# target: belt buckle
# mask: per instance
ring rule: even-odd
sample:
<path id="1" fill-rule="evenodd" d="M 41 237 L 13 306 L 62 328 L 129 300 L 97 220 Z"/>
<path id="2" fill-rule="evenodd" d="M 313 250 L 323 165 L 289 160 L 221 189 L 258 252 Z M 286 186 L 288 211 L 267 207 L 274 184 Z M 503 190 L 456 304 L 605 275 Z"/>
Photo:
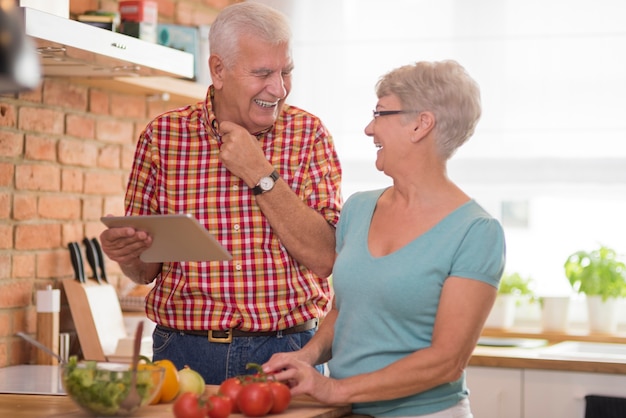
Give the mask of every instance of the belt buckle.
<path id="1" fill-rule="evenodd" d="M 226 338 L 222 338 L 216 337 L 213 335 L 213 330 L 209 330 L 208 335 L 208 341 L 214 343 L 232 343 L 233 333 L 231 329 L 227 329 L 229 330 L 221 331 L 217 331 L 220 332 L 224 332 L 228 335 L 227 336 Z"/>

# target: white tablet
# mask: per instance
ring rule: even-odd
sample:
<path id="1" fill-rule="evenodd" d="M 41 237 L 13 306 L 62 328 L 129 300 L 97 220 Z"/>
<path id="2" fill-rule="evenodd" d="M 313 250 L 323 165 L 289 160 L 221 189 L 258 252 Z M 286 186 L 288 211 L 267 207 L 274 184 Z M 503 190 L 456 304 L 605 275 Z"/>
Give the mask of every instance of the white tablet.
<path id="1" fill-rule="evenodd" d="M 112 216 L 102 217 L 101 221 L 108 227 L 130 227 L 148 232 L 153 238 L 152 245 L 140 255 L 141 260 L 145 262 L 203 261 L 223 261 L 232 259 L 230 253 L 200 224 L 196 218 L 189 214 L 173 214 L 169 215 Z"/>

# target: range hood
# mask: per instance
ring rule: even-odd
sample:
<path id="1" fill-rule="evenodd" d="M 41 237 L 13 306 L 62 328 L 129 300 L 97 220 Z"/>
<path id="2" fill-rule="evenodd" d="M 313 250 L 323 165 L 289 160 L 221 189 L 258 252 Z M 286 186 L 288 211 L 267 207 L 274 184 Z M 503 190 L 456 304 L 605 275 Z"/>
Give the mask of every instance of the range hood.
<path id="1" fill-rule="evenodd" d="M 26 35 L 33 39 L 40 57 L 43 76 L 83 77 L 165 76 L 190 79 L 194 78 L 194 58 L 192 54 L 142 40 L 30 8 L 22 7 Z"/>

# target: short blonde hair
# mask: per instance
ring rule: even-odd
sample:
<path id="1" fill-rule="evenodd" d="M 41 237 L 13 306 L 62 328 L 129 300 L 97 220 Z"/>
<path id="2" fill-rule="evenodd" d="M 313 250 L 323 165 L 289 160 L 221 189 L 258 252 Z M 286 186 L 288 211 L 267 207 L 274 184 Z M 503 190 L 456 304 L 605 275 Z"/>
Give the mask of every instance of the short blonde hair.
<path id="1" fill-rule="evenodd" d="M 443 158 L 449 159 L 461 145 L 465 143 L 473 134 L 481 114 L 481 103 L 479 86 L 459 63 L 453 60 L 429 62 L 424 61 L 409 65 L 402 66 L 391 71 L 382 77 L 376 85 L 376 93 L 378 98 L 389 95 L 394 95 L 398 97 L 404 109 L 413 109 L 421 111 L 430 111 L 436 116 L 435 128 L 438 150 Z"/>

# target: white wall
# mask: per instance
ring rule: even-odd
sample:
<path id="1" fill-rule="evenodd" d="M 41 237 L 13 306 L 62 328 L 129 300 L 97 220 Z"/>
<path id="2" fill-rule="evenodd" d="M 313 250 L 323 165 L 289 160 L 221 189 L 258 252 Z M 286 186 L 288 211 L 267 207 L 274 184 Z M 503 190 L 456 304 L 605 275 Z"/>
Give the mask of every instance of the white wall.
<path id="1" fill-rule="evenodd" d="M 529 203 L 528 227 L 506 227 L 508 250 L 507 270 L 534 276 L 542 293 L 569 292 L 569 287 L 563 274 L 563 263 L 569 254 L 580 249 L 590 250 L 601 242 L 626 254 L 626 37 L 626 2 L 619 0 L 399 0 L 261 0 L 285 12 L 293 22 L 295 59 L 294 86 L 289 101 L 319 115 L 333 134 L 344 168 L 345 194 L 389 184 L 389 180 L 374 169 L 375 147 L 363 132 L 376 102 L 373 85 L 382 74 L 400 65 L 420 60 L 455 59 L 465 66 L 482 87 L 483 117 L 473 137 L 449 163 L 451 177 L 498 218 L 502 201 L 520 201 Z"/>

